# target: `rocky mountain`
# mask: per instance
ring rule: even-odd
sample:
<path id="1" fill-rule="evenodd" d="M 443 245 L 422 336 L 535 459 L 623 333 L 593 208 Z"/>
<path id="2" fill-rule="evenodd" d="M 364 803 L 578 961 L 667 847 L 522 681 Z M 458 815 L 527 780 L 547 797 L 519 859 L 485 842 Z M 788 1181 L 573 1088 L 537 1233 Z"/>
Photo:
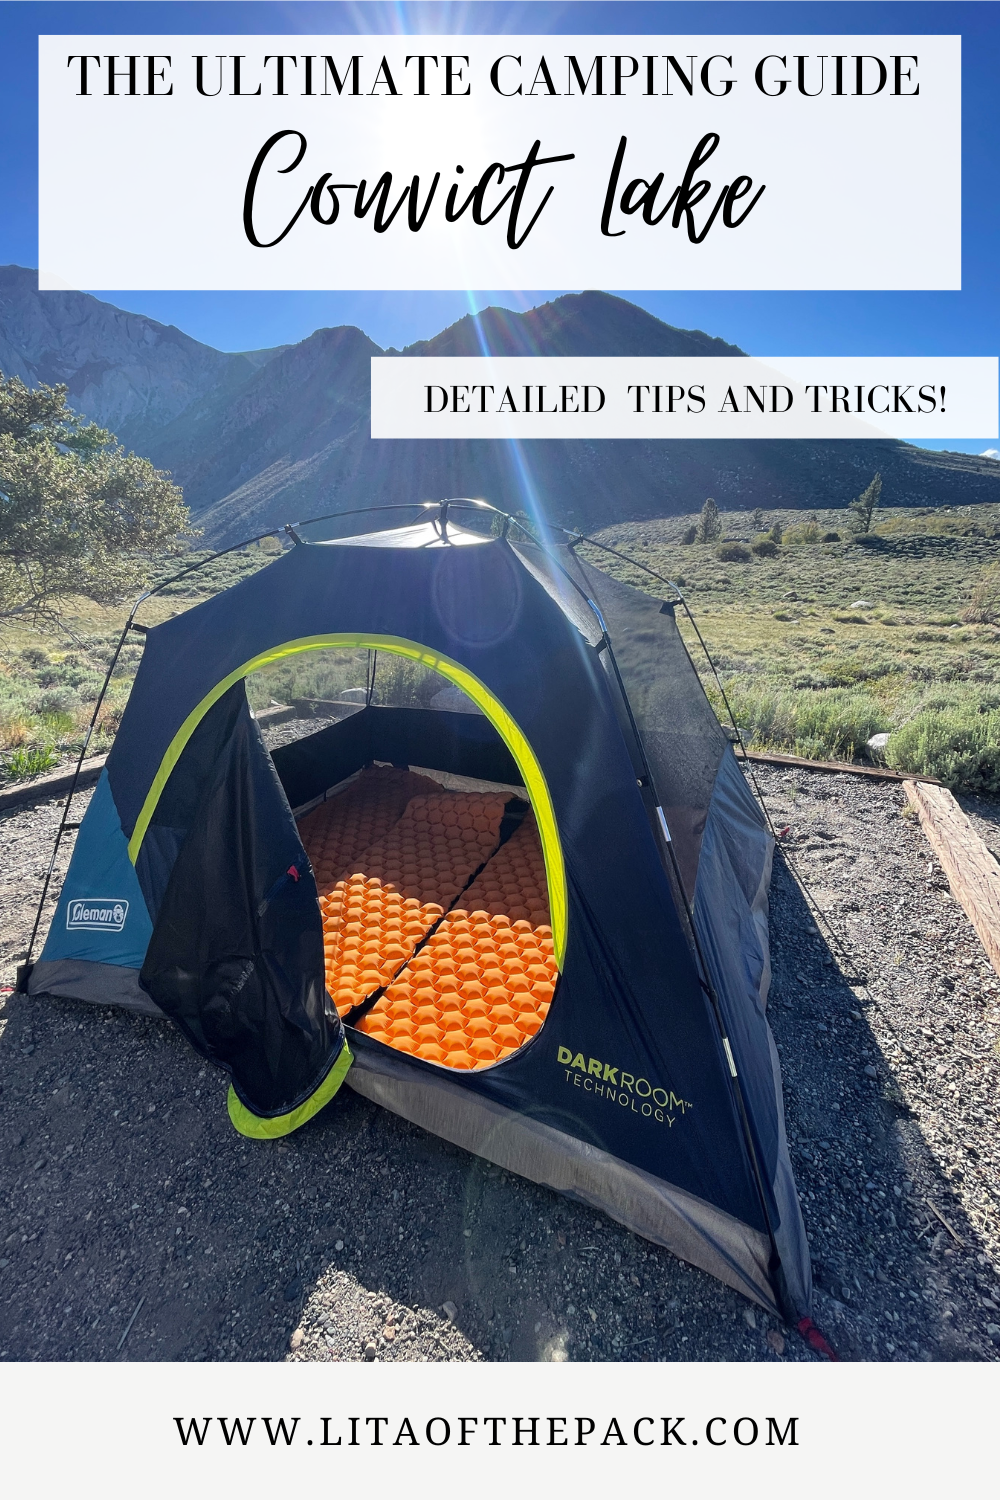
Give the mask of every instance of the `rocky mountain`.
<path id="1" fill-rule="evenodd" d="M 521 314 L 500 308 L 488 308 L 476 316 L 468 315 L 435 337 L 409 346 L 401 352 L 407 356 L 475 356 L 487 351 L 496 356 L 570 355 L 575 356 L 740 356 L 744 350 L 698 331 L 682 330 L 665 323 L 623 299 L 599 291 L 565 296 Z"/>
<path id="2" fill-rule="evenodd" d="M 144 451 L 159 467 L 169 469 L 184 489 L 186 499 L 211 537 L 224 534 L 230 540 L 276 523 L 349 507 L 349 499 L 339 502 L 365 467 L 370 413 L 370 359 L 383 351 L 355 327 L 320 330 L 278 353 L 234 390 L 226 384 L 184 410 L 175 420 L 148 434 Z"/>
<path id="3" fill-rule="evenodd" d="M 537 505 L 553 520 L 590 529 L 616 521 L 691 512 L 711 494 L 722 507 L 844 505 L 881 470 L 884 504 L 974 503 L 1000 499 L 1000 464 L 968 455 L 930 452 L 898 442 L 724 441 L 529 441 L 516 444 L 476 441 L 372 441 L 369 434 L 369 359 L 489 353 L 500 355 L 739 355 L 743 351 L 707 334 L 672 327 L 623 299 L 596 291 L 566 296 L 522 314 L 496 308 L 465 317 L 430 340 L 384 352 L 356 327 L 321 329 L 296 345 L 248 354 L 222 354 L 173 329 L 77 293 L 37 293 L 31 271 L 0 271 L 0 369 L 31 381 L 65 380 L 77 408 L 118 431 L 123 441 L 173 473 L 209 542 L 227 544 L 285 522 L 364 506 L 476 495 L 514 512 Z"/>
<path id="4" fill-rule="evenodd" d="M 226 390 L 192 407 L 148 438 L 146 450 L 156 463 L 174 473 L 209 536 L 228 540 L 283 520 L 374 504 L 463 495 L 483 496 L 517 511 L 528 499 L 515 451 L 495 442 L 373 442 L 370 437 L 369 360 L 384 353 L 356 328 L 324 329 L 275 356 L 237 391 Z M 738 348 L 700 333 L 674 329 L 620 298 L 593 292 L 563 297 L 521 315 L 497 307 L 466 317 L 434 338 L 401 351 L 405 357 L 488 352 L 498 354 L 741 354 Z M 623 477 L 630 487 L 649 487 L 649 444 L 531 442 L 519 448 L 529 452 L 543 502 L 565 519 L 571 512 L 588 525 L 606 512 Z M 580 498 L 572 505 L 560 499 L 569 483 Z"/>
<path id="5" fill-rule="evenodd" d="M 189 337 L 178 329 L 115 307 L 78 291 L 38 293 L 36 272 L 15 266 L 0 267 L 0 370 L 30 383 L 67 384 L 71 403 L 77 410 L 115 432 L 125 444 L 142 451 L 150 435 L 189 406 L 213 393 L 240 385 L 273 355 L 271 350 L 245 355 L 224 354 Z"/>

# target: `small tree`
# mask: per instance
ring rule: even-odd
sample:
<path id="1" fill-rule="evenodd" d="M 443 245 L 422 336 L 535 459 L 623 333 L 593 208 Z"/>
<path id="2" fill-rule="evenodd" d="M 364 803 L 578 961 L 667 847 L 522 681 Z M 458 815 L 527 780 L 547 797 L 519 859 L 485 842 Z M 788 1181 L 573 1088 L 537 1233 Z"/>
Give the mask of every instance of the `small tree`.
<path id="1" fill-rule="evenodd" d="M 67 386 L 28 388 L 19 379 L 0 376 L 0 619 L 15 616 L 56 624 L 60 602 L 71 596 L 83 596 L 100 603 L 116 603 L 138 590 L 147 578 L 149 562 L 184 534 L 188 516 L 179 489 L 147 460 L 123 451 L 111 434 L 73 412 L 66 403 Z"/>
<path id="2" fill-rule="evenodd" d="M 784 532 L 783 526 L 780 520 L 775 520 L 768 533 L 768 537 L 777 547 L 781 544 Z"/>
<path id="3" fill-rule="evenodd" d="M 870 533 L 873 515 L 879 504 L 882 485 L 880 473 L 876 472 L 871 482 L 862 494 L 851 501 L 848 506 L 849 523 L 855 534 L 864 535 Z"/>
<path id="4" fill-rule="evenodd" d="M 766 518 L 764 509 L 757 507 L 752 510 L 750 518 L 751 528 L 753 533 L 759 533 L 764 531 Z"/>
<path id="5" fill-rule="evenodd" d="M 697 525 L 697 540 L 702 543 L 709 543 L 717 540 L 722 534 L 722 523 L 716 503 L 711 497 L 704 502 Z"/>

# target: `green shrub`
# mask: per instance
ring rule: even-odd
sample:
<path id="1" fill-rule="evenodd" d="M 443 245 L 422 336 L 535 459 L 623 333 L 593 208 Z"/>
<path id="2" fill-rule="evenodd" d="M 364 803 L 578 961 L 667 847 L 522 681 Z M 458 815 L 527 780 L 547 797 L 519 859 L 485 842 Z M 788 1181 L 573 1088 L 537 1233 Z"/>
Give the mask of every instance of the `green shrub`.
<path id="1" fill-rule="evenodd" d="M 371 665 L 367 650 L 331 648 L 284 659 L 251 675 L 247 680 L 248 697 L 254 709 L 265 707 L 272 699 L 281 703 L 290 703 L 295 699 L 338 700 L 345 689 L 365 686 Z M 385 664 L 393 660 L 384 653 L 379 653 L 376 671 L 376 680 L 380 679 Z"/>
<path id="2" fill-rule="evenodd" d="M 35 712 L 41 717 L 55 716 L 59 717 L 71 715 L 72 711 L 80 706 L 79 695 L 69 688 L 62 687 L 48 689 L 40 694 L 36 701 Z"/>
<path id="3" fill-rule="evenodd" d="M 689 525 L 682 534 L 680 540 L 682 545 L 690 545 L 696 542 L 698 529 L 696 525 Z"/>
<path id="4" fill-rule="evenodd" d="M 969 605 L 962 613 L 963 623 L 974 623 L 995 624 L 1000 617 L 1000 565 L 995 564 L 986 570 L 973 587 Z"/>
<path id="5" fill-rule="evenodd" d="M 840 532 L 836 531 L 826 531 L 820 538 L 821 542 L 828 543 L 837 542 L 841 540 Z"/>
<path id="6" fill-rule="evenodd" d="M 261 709 L 272 701 L 290 703 L 297 699 L 325 701 L 340 699 L 345 690 L 363 688 L 367 685 L 369 672 L 374 669 L 373 703 L 377 706 L 427 707 L 432 697 L 446 685 L 445 679 L 431 668 L 384 651 L 370 654 L 365 650 L 331 648 L 283 660 L 253 674 L 247 680 L 248 695 L 253 709 Z"/>
<path id="7" fill-rule="evenodd" d="M 820 542 L 822 534 L 819 523 L 813 520 L 809 520 L 801 524 L 786 528 L 782 537 L 782 545 L 812 545 Z"/>
<path id="8" fill-rule="evenodd" d="M 57 744 L 72 735 L 77 726 L 76 721 L 73 715 L 65 712 L 48 712 L 38 715 L 47 738 Z"/>
<path id="9" fill-rule="evenodd" d="M 778 555 L 779 549 L 778 544 L 768 536 L 758 538 L 752 542 L 750 551 L 755 555 L 764 558 L 772 558 Z"/>
<path id="10" fill-rule="evenodd" d="M 1000 795 L 1000 713 L 993 711 L 977 713 L 971 704 L 942 709 L 925 709 L 891 735 L 886 750 L 887 761 L 894 769 L 935 776 L 953 791 L 963 791 L 996 798 Z"/>
<path id="11" fill-rule="evenodd" d="M 731 540 L 722 542 L 716 549 L 716 555 L 720 561 L 732 563 L 746 563 L 751 561 L 752 556 L 750 548 L 738 541 Z"/>
<path id="12" fill-rule="evenodd" d="M 785 751 L 815 759 L 852 759 L 864 749 L 872 735 L 890 728 L 886 712 L 873 696 L 863 690 L 834 688 L 816 690 L 787 688 L 768 682 L 744 683 L 727 683 L 727 693 L 745 741 L 756 748 Z"/>
<path id="13" fill-rule="evenodd" d="M 824 662 L 824 671 L 834 686 L 848 687 L 865 682 L 879 680 L 900 670 L 898 660 L 873 659 L 860 652 Z"/>
<path id="14" fill-rule="evenodd" d="M 3 760 L 3 771 L 9 780 L 21 780 L 40 775 L 54 767 L 58 763 L 53 746 L 47 745 L 16 749 Z"/>

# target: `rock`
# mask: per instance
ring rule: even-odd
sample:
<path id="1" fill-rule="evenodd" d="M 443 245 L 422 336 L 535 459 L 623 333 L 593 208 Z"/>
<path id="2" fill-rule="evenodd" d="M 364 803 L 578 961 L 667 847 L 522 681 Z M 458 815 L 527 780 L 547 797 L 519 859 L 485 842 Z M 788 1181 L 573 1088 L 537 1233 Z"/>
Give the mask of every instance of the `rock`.
<path id="1" fill-rule="evenodd" d="M 775 1329 L 770 1329 L 766 1336 L 766 1341 L 768 1345 L 775 1354 L 779 1356 L 783 1355 L 785 1350 L 785 1341 L 781 1333 Z"/>
<path id="2" fill-rule="evenodd" d="M 878 1075 L 876 1067 L 872 1064 L 865 1064 L 864 1071 L 864 1075 L 871 1079 L 876 1079 Z"/>
<path id="3" fill-rule="evenodd" d="M 304 1331 L 300 1328 L 296 1328 L 293 1332 L 290 1339 L 289 1344 L 290 1349 L 295 1350 L 301 1347 L 304 1340 Z"/>
<path id="4" fill-rule="evenodd" d="M 867 748 L 875 759 L 884 759 L 887 745 L 890 736 L 888 732 L 880 732 L 870 737 L 867 742 Z"/>
<path id="5" fill-rule="evenodd" d="M 458 1311 L 457 1306 L 451 1301 L 446 1301 L 442 1306 L 442 1310 L 450 1323 L 456 1322 Z"/>
<path id="6" fill-rule="evenodd" d="M 871 602 L 863 600 L 855 600 L 851 605 L 850 608 L 855 609 L 869 609 L 873 607 Z"/>
<path id="7" fill-rule="evenodd" d="M 752 1308 L 745 1308 L 743 1314 L 745 1321 L 750 1329 L 756 1329 L 756 1319 L 754 1311 Z"/>
<path id="8" fill-rule="evenodd" d="M 363 1359 L 367 1362 L 371 1362 L 375 1360 L 377 1351 L 375 1343 L 371 1340 L 365 1343 L 362 1353 Z"/>
<path id="9" fill-rule="evenodd" d="M 390 1342 L 394 1340 L 396 1336 L 396 1329 L 394 1325 L 388 1324 L 383 1330 L 383 1337 Z"/>
<path id="10" fill-rule="evenodd" d="M 343 1240 L 336 1240 L 334 1247 L 335 1251 L 339 1252 L 344 1249 L 344 1244 Z"/>

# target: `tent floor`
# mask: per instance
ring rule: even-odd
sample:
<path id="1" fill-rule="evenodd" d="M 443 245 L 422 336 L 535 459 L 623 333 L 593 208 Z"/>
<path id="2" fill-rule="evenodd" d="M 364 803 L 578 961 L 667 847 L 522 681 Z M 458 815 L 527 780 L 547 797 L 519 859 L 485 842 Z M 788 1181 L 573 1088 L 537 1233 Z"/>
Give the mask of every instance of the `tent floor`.
<path id="1" fill-rule="evenodd" d="M 478 1070 L 503 1060 L 538 1032 L 545 1019 L 558 975 L 553 955 L 543 854 L 533 815 L 528 811 L 511 832 L 507 825 L 516 802 L 507 791 L 446 791 L 432 779 L 392 767 L 371 767 L 302 818 L 298 828 L 316 875 L 324 926 L 327 986 L 342 1017 L 378 996 L 356 1023 L 359 1029 L 391 1047 L 449 1067 Z"/>

